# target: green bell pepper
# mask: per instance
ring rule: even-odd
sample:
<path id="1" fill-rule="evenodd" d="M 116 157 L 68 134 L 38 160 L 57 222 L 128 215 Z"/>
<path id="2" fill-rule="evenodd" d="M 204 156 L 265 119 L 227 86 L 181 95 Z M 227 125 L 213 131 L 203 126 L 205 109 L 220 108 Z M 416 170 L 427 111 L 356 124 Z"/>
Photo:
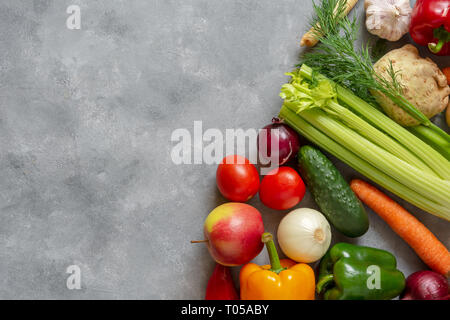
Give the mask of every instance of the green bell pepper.
<path id="1" fill-rule="evenodd" d="M 318 282 L 316 288 L 319 294 L 323 293 L 324 300 L 389 300 L 399 295 L 403 290 L 405 286 L 405 278 L 402 272 L 396 268 L 396 259 L 392 254 L 384 250 L 345 243 L 336 243 L 327 253 L 322 259 L 319 266 Z"/>

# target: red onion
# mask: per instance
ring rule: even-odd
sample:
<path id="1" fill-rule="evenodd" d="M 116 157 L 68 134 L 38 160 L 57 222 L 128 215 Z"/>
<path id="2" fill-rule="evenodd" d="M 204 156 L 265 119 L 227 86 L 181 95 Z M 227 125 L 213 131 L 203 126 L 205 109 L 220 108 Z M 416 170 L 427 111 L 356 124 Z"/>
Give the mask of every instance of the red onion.
<path id="1" fill-rule="evenodd" d="M 277 152 L 276 148 L 278 145 L 278 161 L 280 166 L 284 164 L 296 155 L 300 147 L 299 136 L 294 130 L 285 124 L 278 118 L 273 118 L 272 123 L 264 127 L 266 134 L 260 133 L 258 137 L 258 147 L 260 158 L 266 163 L 271 160 L 272 152 L 273 150 L 275 158 Z M 276 145 L 272 146 L 272 141 Z"/>
<path id="2" fill-rule="evenodd" d="M 401 300 L 450 300 L 449 287 L 447 279 L 442 275 L 432 271 L 419 271 L 410 275 L 406 280 L 406 285 L 405 290 L 401 296 Z"/>

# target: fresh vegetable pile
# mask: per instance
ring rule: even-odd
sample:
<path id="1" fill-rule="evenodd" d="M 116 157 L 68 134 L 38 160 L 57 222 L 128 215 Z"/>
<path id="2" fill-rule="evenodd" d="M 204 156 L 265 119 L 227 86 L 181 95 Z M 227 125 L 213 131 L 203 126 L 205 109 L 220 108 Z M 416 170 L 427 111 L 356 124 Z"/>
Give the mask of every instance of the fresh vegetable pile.
<path id="1" fill-rule="evenodd" d="M 258 140 L 261 159 L 276 148 L 279 166 L 260 179 L 257 168 L 242 156 L 233 155 L 226 157 L 217 169 L 216 179 L 219 192 L 230 201 L 214 209 L 205 220 L 204 229 L 205 240 L 191 242 L 205 242 L 217 265 L 207 285 L 206 299 L 276 300 L 280 299 L 313 300 L 317 297 L 328 300 L 371 299 L 394 299 L 449 300 L 450 252 L 420 221 L 380 190 L 366 181 L 355 179 L 348 183 L 323 151 L 336 157 L 378 185 L 419 208 L 443 219 L 443 223 L 450 221 L 450 136 L 428 119 L 447 108 L 447 118 L 450 113 L 448 77 L 449 69 L 440 70 L 430 59 L 422 59 L 413 45 L 389 52 L 375 63 L 369 43 L 358 49 L 355 44 L 359 30 L 356 21 L 345 17 L 358 0 L 322 0 L 318 5 L 314 4 L 316 16 L 309 31 L 302 39 L 302 45 L 317 46 L 303 55 L 301 64 L 288 74 L 292 79 L 281 88 L 282 107 L 277 118 L 264 128 L 270 132 Z M 441 55 L 447 54 L 450 37 L 450 15 L 443 12 L 450 9 L 450 1 L 418 0 L 412 10 L 408 0 L 366 1 L 366 25 L 371 33 L 395 42 L 409 30 L 415 42 L 428 46 L 431 52 Z M 332 229 L 348 237 L 362 237 L 370 227 L 364 204 L 383 219 L 416 253 L 431 270 L 418 271 L 406 278 L 397 267 L 395 255 L 380 248 L 365 247 L 342 242 L 332 245 Z M 244 203 L 257 194 L 266 207 L 276 210 L 292 210 L 281 219 L 276 237 L 282 251 L 289 259 L 279 259 L 273 235 L 265 231 L 261 214 L 257 209 Z M 320 211 L 298 207 L 308 189 Z M 266 246 L 270 264 L 259 266 L 251 262 Z M 235 288 L 229 267 L 242 266 L 239 277 L 240 296 Z M 310 144 L 301 146 L 298 134 L 309 140 Z M 308 263 L 319 262 L 316 274 Z"/>
<path id="2" fill-rule="evenodd" d="M 316 86 L 311 84 L 312 70 L 304 64 L 301 69 L 291 73 L 292 79 L 290 83 L 283 86 L 281 95 L 285 101 L 279 115 L 288 124 L 309 140 L 346 163 L 383 187 L 426 211 L 450 221 L 450 163 L 444 156 L 406 129 L 402 127 L 378 110 L 341 86 L 337 87 L 331 80 L 320 77 Z"/>
<path id="3" fill-rule="evenodd" d="M 355 20 L 351 21 L 339 14 L 345 9 L 345 0 L 323 0 L 320 6 L 315 6 L 317 17 L 317 24 L 321 26 L 318 35 L 322 44 L 305 55 L 305 63 L 299 68 L 290 73 L 291 82 L 283 86 L 281 93 L 284 103 L 279 116 L 288 124 L 311 141 L 340 159 L 383 187 L 420 208 L 444 219 L 450 220 L 450 163 L 446 156 L 450 150 L 450 137 L 435 125 L 415 106 L 404 97 L 403 93 L 407 90 L 399 80 L 402 70 L 396 70 L 391 59 L 387 72 L 390 77 L 377 74 L 373 66 L 368 46 L 364 45 L 360 50 L 355 49 L 357 25 Z M 372 104 L 385 102 L 384 98 L 389 98 L 389 102 L 396 105 L 423 126 L 419 131 L 426 131 L 433 143 L 429 144 L 390 118 Z M 448 105 L 449 89 L 446 85 L 443 100 Z M 355 94 L 359 94 L 364 98 L 369 97 L 366 102 Z M 427 98 L 434 93 L 427 89 Z"/>

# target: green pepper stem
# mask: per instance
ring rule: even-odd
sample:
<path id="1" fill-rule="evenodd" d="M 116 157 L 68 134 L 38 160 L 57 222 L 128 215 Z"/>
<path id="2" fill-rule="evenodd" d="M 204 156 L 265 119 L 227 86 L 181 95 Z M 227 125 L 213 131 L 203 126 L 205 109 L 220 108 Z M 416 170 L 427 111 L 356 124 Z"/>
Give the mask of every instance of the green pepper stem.
<path id="1" fill-rule="evenodd" d="M 266 246 L 268 253 L 271 267 L 270 271 L 271 271 L 277 274 L 286 269 L 281 266 L 280 260 L 274 243 L 272 234 L 267 232 L 262 234 L 261 240 Z"/>
<path id="2" fill-rule="evenodd" d="M 319 295 L 322 292 L 323 288 L 327 286 L 330 282 L 334 281 L 334 276 L 333 274 L 329 274 L 321 278 L 318 282 L 316 286 L 316 290 Z"/>
<path id="3" fill-rule="evenodd" d="M 444 40 L 440 39 L 437 44 L 433 43 L 430 43 L 429 42 L 428 47 L 431 52 L 436 54 L 440 52 L 443 46 L 446 42 Z"/>

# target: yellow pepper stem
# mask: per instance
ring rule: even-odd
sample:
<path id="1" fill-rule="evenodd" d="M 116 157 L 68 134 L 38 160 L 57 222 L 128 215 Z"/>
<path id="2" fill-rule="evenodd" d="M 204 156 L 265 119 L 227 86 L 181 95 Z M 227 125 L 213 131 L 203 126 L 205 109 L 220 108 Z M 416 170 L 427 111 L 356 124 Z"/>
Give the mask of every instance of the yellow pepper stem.
<path id="1" fill-rule="evenodd" d="M 262 241 L 265 245 L 267 249 L 269 257 L 271 267 L 270 271 L 271 271 L 277 274 L 286 269 L 281 266 L 280 260 L 274 243 L 272 234 L 267 232 L 262 235 L 261 239 Z"/>

